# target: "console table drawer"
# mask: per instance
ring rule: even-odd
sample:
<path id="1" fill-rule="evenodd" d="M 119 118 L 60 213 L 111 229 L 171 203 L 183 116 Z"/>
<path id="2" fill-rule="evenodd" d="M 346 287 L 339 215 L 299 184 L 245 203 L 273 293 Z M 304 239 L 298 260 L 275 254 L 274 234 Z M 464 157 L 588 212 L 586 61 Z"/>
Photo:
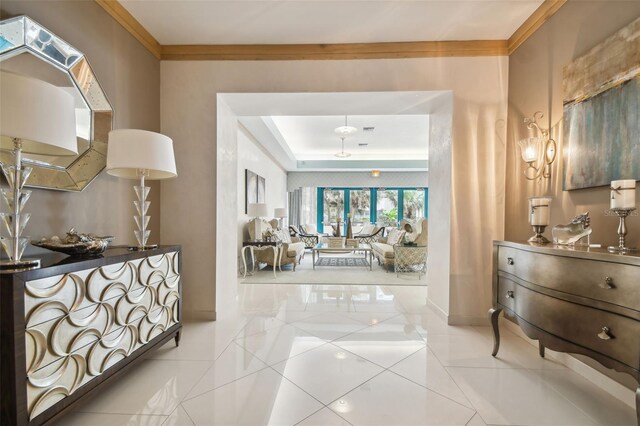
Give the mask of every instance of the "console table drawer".
<path id="1" fill-rule="evenodd" d="M 498 266 L 499 270 L 515 275 L 521 279 L 541 286 L 575 295 L 610 303 L 640 311 L 640 267 L 610 262 L 605 262 L 550 255 L 538 253 L 528 253 L 508 247 L 500 247 L 499 252 Z"/>
<path id="2" fill-rule="evenodd" d="M 515 287 L 512 308 L 501 299 L 499 302 L 525 320 L 549 333 L 566 340 L 600 353 L 634 368 L 639 365 L 638 350 L 640 346 L 640 323 L 633 319 L 620 315 L 554 298 L 525 288 L 506 279 L 500 278 L 498 286 L 507 289 L 510 285 Z"/>

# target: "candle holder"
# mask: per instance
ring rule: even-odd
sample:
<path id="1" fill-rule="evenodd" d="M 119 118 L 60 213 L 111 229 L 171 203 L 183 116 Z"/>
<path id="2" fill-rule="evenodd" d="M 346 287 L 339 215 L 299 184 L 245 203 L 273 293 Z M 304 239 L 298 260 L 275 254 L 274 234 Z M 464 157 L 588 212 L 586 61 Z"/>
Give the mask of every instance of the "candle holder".
<path id="1" fill-rule="evenodd" d="M 627 233 L 626 222 L 626 217 L 629 216 L 632 211 L 636 210 L 636 208 L 615 208 L 611 209 L 619 218 L 619 222 L 618 231 L 619 241 L 618 246 L 609 246 L 608 249 L 609 252 L 618 253 L 627 253 L 637 251 L 637 248 L 632 248 L 626 247 L 626 237 Z"/>
<path id="2" fill-rule="evenodd" d="M 535 235 L 528 239 L 528 242 L 532 243 L 541 244 L 547 244 L 551 242 L 548 239 L 542 235 L 545 231 L 546 225 L 533 225 L 532 227 L 534 231 Z"/>

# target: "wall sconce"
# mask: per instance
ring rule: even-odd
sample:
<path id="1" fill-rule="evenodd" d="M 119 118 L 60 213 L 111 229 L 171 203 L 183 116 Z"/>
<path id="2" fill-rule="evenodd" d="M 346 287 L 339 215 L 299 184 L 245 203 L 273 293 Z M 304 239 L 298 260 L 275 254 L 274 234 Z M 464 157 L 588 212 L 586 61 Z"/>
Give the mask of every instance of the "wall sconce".
<path id="1" fill-rule="evenodd" d="M 542 118 L 543 114 L 539 111 L 536 111 L 532 118 L 525 118 L 524 121 L 528 129 L 534 130 L 535 136 L 526 138 L 519 141 L 518 144 L 520 146 L 522 158 L 528 165 L 524 172 L 525 176 L 528 180 L 534 180 L 540 178 L 550 178 L 551 174 L 551 165 L 555 160 L 557 152 L 557 146 L 555 141 L 549 138 L 549 130 L 541 128 L 536 121 Z"/>
<path id="2" fill-rule="evenodd" d="M 380 176 L 380 170 L 375 170 L 375 169 L 371 171 L 371 175 L 372 177 L 376 177 L 376 178 Z"/>

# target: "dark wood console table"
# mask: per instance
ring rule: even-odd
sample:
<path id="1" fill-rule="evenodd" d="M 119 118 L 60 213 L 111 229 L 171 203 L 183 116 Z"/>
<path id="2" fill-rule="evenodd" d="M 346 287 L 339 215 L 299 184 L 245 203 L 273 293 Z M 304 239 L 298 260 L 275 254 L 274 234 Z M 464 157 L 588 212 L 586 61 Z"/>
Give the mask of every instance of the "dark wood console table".
<path id="1" fill-rule="evenodd" d="M 517 323 L 528 337 L 539 340 L 539 352 L 543 357 L 545 347 L 556 351 L 587 355 L 608 368 L 629 374 L 640 384 L 640 256 L 611 254 L 604 249 L 584 248 L 572 248 L 550 244 L 545 246 L 500 241 L 494 242 L 493 291 L 493 307 L 489 313 L 494 332 L 494 357 L 498 353 L 500 342 L 498 319 L 500 312 L 504 312 L 505 317 Z M 640 386 L 636 391 L 636 410 L 640 426 Z"/>
<path id="2" fill-rule="evenodd" d="M 182 289 L 180 280 L 181 250 L 179 246 L 162 246 L 157 249 L 145 251 L 130 251 L 126 248 L 110 248 L 101 255 L 92 257 L 70 257 L 54 253 L 40 256 L 42 267 L 33 270 L 3 271 L 0 275 L 0 396 L 1 402 L 0 425 L 40 425 L 56 418 L 130 369 L 152 350 L 174 338 L 178 345 L 182 326 Z"/>

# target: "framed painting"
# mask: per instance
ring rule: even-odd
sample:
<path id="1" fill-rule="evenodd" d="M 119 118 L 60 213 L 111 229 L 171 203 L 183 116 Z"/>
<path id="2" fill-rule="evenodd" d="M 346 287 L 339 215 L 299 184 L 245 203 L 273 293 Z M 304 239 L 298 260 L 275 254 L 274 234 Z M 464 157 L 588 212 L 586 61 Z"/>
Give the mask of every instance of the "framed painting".
<path id="1" fill-rule="evenodd" d="M 257 202 L 260 203 L 264 203 L 266 202 L 265 198 L 266 196 L 266 181 L 264 177 L 258 176 L 257 187 Z"/>
<path id="2" fill-rule="evenodd" d="M 245 214 L 248 214 L 248 204 L 258 203 L 258 175 L 255 173 L 245 168 Z"/>
<path id="3" fill-rule="evenodd" d="M 611 180 L 624 179 L 640 179 L 640 18 L 622 29 L 586 54 L 565 67 L 563 75 L 563 99 L 564 190 L 570 190 L 610 185 Z"/>

